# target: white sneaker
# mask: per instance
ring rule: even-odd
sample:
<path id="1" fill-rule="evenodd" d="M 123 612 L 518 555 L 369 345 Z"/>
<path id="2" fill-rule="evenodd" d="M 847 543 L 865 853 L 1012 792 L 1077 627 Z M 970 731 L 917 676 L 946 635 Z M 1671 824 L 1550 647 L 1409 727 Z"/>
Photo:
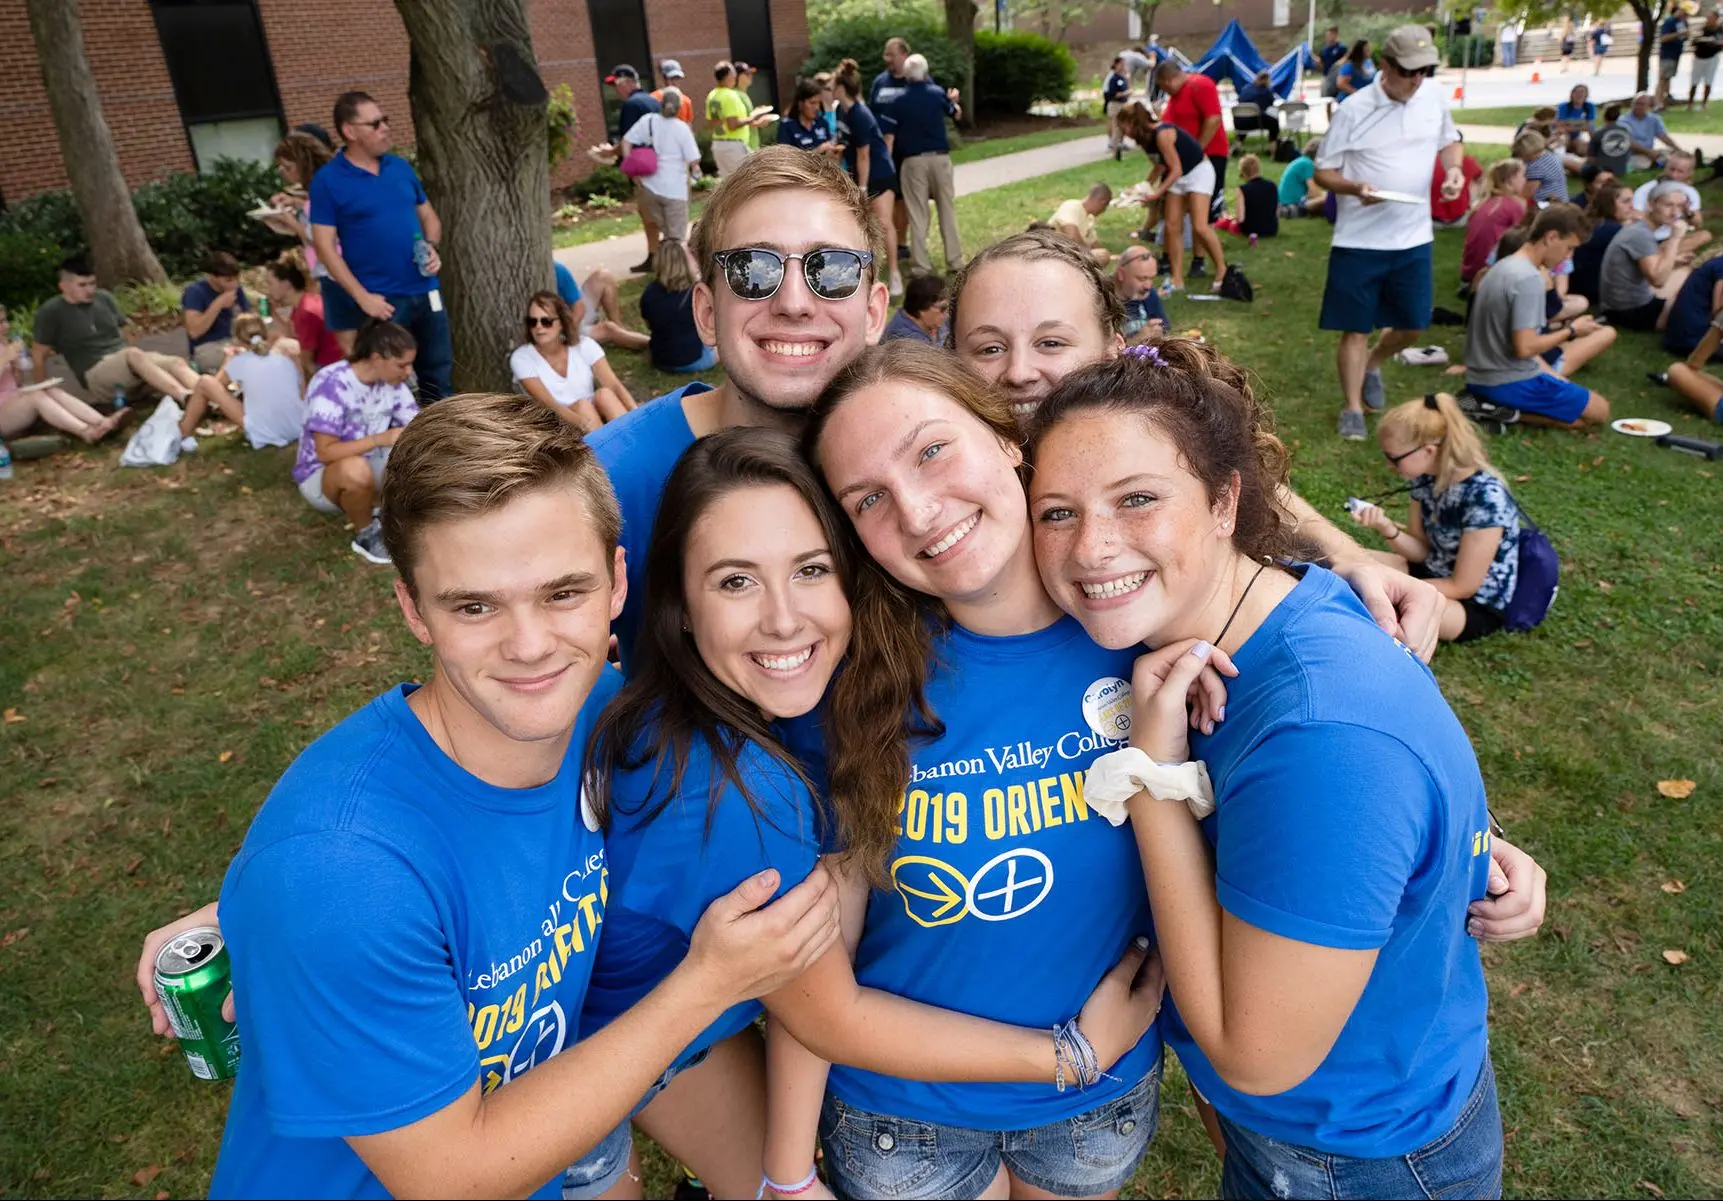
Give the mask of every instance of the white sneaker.
<path id="1" fill-rule="evenodd" d="M 889 295 L 893 297 L 899 297 L 903 295 L 904 291 L 904 282 L 900 273 L 894 271 L 891 273 L 889 281 Z"/>
<path id="2" fill-rule="evenodd" d="M 192 454 L 197 452 L 198 448 L 198 441 L 195 436 L 187 435 L 181 438 L 180 443 L 180 452 L 183 454 Z"/>

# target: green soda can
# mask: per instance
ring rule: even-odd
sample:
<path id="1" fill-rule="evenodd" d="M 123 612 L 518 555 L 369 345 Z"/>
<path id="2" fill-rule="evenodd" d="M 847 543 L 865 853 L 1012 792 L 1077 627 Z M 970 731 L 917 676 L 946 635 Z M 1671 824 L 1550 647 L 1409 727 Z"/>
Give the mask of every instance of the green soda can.
<path id="1" fill-rule="evenodd" d="M 212 926 L 189 929 L 169 941 L 157 954 L 154 969 L 155 988 L 194 1076 L 208 1080 L 230 1079 L 236 1075 L 241 1055 L 237 1025 L 222 1018 L 221 1007 L 231 988 L 230 961 L 220 929 Z"/>

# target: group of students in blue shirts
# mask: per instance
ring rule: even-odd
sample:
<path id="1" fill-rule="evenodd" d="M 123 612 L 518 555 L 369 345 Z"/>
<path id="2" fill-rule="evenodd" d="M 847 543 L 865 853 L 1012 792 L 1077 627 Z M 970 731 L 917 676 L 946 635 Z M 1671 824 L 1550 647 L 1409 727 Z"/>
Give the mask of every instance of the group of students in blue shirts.
<path id="1" fill-rule="evenodd" d="M 1494 834 L 1474 753 L 1427 668 L 1379 622 L 1425 648 L 1418 584 L 1400 588 L 1312 512 L 1303 519 L 1344 576 L 1300 560 L 1282 517 L 1285 463 L 1245 374 L 1211 348 L 1177 338 L 1124 350 L 1117 296 L 1093 260 L 1054 234 L 1019 234 L 980 253 L 953 284 L 949 349 L 877 339 L 889 302 L 872 268 L 846 278 L 782 256 L 877 246 L 872 210 L 831 160 L 770 147 L 750 156 L 715 191 L 696 235 L 695 256 L 753 254 L 754 273 L 714 281 L 713 326 L 729 379 L 660 396 L 583 439 L 530 401 L 469 396 L 430 407 L 402 432 L 385 485 L 384 518 L 405 617 L 436 663 L 428 684 L 391 690 L 307 749 L 269 796 L 228 876 L 220 901 L 245 1054 L 214 1184 L 215 1195 L 379 1195 L 468 1188 L 566 1198 L 639 1194 L 629 1126 L 644 1129 L 722 1194 L 968 1197 L 1032 1188 L 1064 1195 L 1107 1194 L 1129 1180 L 1157 1130 L 1164 1045 L 1178 1053 L 1224 1154 L 1223 1196 L 1499 1195 L 1503 1147 L 1477 938 L 1527 935 L 1541 922 L 1541 872 Z M 811 304 L 830 330 L 819 352 L 782 363 L 760 345 L 762 325 Z M 603 662 L 614 629 L 621 671 Z"/>

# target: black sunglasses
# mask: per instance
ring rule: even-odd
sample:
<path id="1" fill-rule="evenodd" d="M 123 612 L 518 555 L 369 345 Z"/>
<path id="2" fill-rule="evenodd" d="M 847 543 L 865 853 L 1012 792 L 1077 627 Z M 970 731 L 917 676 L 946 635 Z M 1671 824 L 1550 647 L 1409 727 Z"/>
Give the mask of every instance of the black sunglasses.
<path id="1" fill-rule="evenodd" d="M 373 121 L 353 121 L 352 124 L 375 130 L 390 124 L 388 116 L 381 116 Z"/>
<path id="2" fill-rule="evenodd" d="M 1420 77 L 1429 78 L 1434 76 L 1437 68 L 1433 65 L 1413 70 L 1406 69 L 1391 60 L 1387 60 L 1386 65 L 1399 76 L 1405 78 L 1415 78 Z"/>
<path id="3" fill-rule="evenodd" d="M 1384 456 L 1390 464 L 1397 466 L 1399 463 L 1426 448 L 1427 444 L 1422 444 L 1398 455 L 1391 455 L 1384 451 Z"/>
<path id="4" fill-rule="evenodd" d="M 834 248 L 787 255 L 766 248 L 745 248 L 715 253 L 713 257 L 732 293 L 743 300 L 761 301 L 771 298 L 783 284 L 787 263 L 800 259 L 805 283 L 814 295 L 830 302 L 852 297 L 861 286 L 865 270 L 872 264 L 874 257 L 871 252 Z"/>
<path id="5" fill-rule="evenodd" d="M 560 320 L 554 317 L 536 316 L 529 315 L 526 319 L 526 323 L 529 328 L 533 327 L 552 328 L 560 324 Z"/>

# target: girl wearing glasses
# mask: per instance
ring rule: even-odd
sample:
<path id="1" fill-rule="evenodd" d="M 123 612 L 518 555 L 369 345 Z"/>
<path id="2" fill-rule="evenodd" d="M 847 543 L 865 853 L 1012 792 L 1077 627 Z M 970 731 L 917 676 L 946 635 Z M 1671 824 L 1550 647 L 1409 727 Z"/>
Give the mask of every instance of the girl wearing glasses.
<path id="1" fill-rule="evenodd" d="M 515 349 L 510 358 L 510 367 L 519 389 L 553 411 L 564 420 L 589 433 L 634 407 L 633 399 L 608 362 L 602 347 L 593 339 L 582 334 L 570 308 L 554 292 L 536 292 L 529 301 L 525 323 L 528 341 Z"/>
<path id="2" fill-rule="evenodd" d="M 1099 645 L 1140 653 L 1131 677 L 1129 812 L 1169 983 L 1163 1030 L 1198 1092 L 1213 1105 L 1224 1144 L 1221 1198 L 1499 1197 L 1504 1135 L 1488 1041 L 1486 980 L 1468 912 L 1490 889 L 1492 826 L 1478 760 L 1430 671 L 1379 632 L 1349 589 L 1324 568 L 1285 561 L 1291 547 L 1272 499 L 1284 484 L 1287 458 L 1243 372 L 1206 347 L 1178 338 L 1072 374 L 1042 406 L 1027 445 L 1035 558 L 1047 590 Z M 1225 720 L 1192 729 L 1187 698 L 1215 669 L 1225 676 Z M 1215 808 L 1199 819 L 1184 799 L 1197 762 L 1205 764 Z M 1315 767 L 1320 784 L 1288 787 Z"/>
<path id="3" fill-rule="evenodd" d="M 1446 598 L 1441 624 L 1442 640 L 1466 642 L 1500 630 L 1517 581 L 1521 527 L 1518 507 L 1497 470 L 1490 463 L 1476 428 L 1447 393 L 1440 393 L 1390 409 L 1378 425 L 1378 443 L 1393 470 L 1410 484 L 1411 505 L 1403 525 L 1374 503 L 1361 503 L 1347 507 L 1353 520 L 1383 536 L 1390 550 L 1375 555 L 1396 569 L 1430 581 Z"/>

